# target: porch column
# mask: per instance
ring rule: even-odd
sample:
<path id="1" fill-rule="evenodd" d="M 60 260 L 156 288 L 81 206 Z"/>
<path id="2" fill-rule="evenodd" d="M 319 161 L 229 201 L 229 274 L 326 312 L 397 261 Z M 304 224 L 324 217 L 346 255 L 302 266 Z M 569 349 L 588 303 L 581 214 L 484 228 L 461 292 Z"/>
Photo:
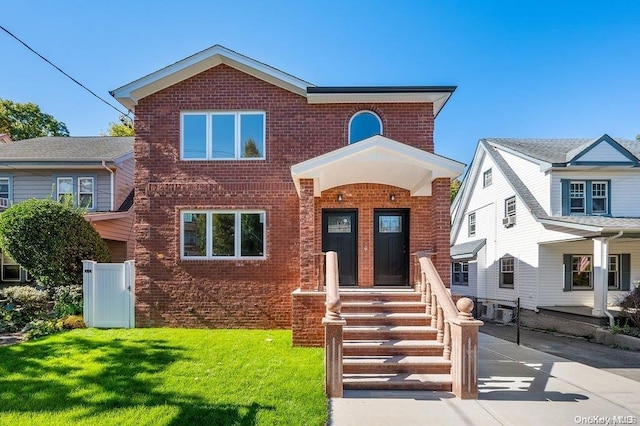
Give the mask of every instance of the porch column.
<path id="1" fill-rule="evenodd" d="M 312 291 L 318 288 L 316 282 L 317 276 L 316 272 L 315 239 L 315 216 L 314 183 L 313 179 L 300 179 L 299 214 L 300 221 L 299 225 L 300 255 L 300 289 L 304 291 Z"/>
<path id="2" fill-rule="evenodd" d="M 609 241 L 605 238 L 593 238 L 593 278 L 594 300 L 592 314 L 594 316 L 600 316 L 604 317 L 607 303 L 608 274 Z"/>

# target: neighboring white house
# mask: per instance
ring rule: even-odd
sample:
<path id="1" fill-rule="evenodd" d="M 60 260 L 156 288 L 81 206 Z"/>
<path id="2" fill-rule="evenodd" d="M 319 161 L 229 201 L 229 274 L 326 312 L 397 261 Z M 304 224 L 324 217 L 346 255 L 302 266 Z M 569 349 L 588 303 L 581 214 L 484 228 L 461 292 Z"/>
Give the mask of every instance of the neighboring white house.
<path id="1" fill-rule="evenodd" d="M 452 222 L 451 237 L 452 275 L 451 292 L 487 299 L 514 300 L 519 297 L 523 308 L 534 310 L 545 307 L 572 306 L 589 306 L 594 317 L 605 317 L 607 304 L 614 304 L 640 277 L 640 142 L 613 138 L 605 135 L 596 139 L 483 139 L 479 141 L 474 157 L 451 208 Z"/>

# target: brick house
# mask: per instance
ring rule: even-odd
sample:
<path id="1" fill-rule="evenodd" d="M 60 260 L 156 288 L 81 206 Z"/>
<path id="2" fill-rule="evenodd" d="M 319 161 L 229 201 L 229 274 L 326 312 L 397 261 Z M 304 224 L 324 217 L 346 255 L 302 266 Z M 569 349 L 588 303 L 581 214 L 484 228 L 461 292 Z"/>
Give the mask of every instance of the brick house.
<path id="1" fill-rule="evenodd" d="M 292 328 L 294 345 L 322 345 L 324 301 L 319 271 L 321 251 L 335 250 L 339 252 L 340 285 L 348 288 L 409 287 L 415 270 L 409 255 L 419 250 L 429 251 L 444 282 L 449 282 L 450 180 L 463 172 L 463 164 L 434 154 L 434 120 L 456 87 L 319 87 L 217 45 L 114 90 L 111 95 L 135 114 L 136 137 L 135 146 L 136 324 L 143 326 L 168 326 L 226 328 Z"/>

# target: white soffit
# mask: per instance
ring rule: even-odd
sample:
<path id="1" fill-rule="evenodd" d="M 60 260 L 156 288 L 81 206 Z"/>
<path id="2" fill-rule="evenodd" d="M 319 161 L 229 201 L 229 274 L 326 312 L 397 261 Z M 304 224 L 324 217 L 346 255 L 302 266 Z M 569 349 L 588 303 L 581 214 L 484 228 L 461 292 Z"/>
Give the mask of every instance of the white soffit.
<path id="1" fill-rule="evenodd" d="M 184 59 L 112 91 L 111 95 L 127 108 L 133 111 L 139 100 L 145 97 L 185 80 L 220 64 L 225 64 L 257 78 L 302 96 L 306 96 L 306 88 L 314 85 L 263 63 L 259 62 L 219 45 L 216 45 Z"/>
<path id="2" fill-rule="evenodd" d="M 434 179 L 447 177 L 452 178 L 458 177 L 464 171 L 464 164 L 409 146 L 385 137 L 378 135 L 297 164 L 291 167 L 291 174 L 298 192 L 300 192 L 300 179 L 314 179 L 314 196 L 320 196 L 323 191 L 339 186 L 358 183 L 377 183 L 399 187 L 410 191 L 412 196 L 431 196 L 431 183 Z"/>

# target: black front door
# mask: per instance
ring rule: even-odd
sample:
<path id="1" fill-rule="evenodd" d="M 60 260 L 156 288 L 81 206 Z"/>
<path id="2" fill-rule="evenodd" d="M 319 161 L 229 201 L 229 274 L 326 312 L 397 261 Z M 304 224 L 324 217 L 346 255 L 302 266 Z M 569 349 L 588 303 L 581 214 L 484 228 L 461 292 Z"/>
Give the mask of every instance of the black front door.
<path id="1" fill-rule="evenodd" d="M 337 252 L 339 277 L 339 285 L 344 286 L 352 286 L 357 284 L 357 214 L 355 210 L 323 210 L 322 217 L 323 234 L 322 243 L 322 252 L 333 251 Z"/>
<path id="2" fill-rule="evenodd" d="M 374 285 L 381 286 L 391 286 L 408 285 L 409 247 L 409 215 L 407 210 L 374 210 Z"/>

